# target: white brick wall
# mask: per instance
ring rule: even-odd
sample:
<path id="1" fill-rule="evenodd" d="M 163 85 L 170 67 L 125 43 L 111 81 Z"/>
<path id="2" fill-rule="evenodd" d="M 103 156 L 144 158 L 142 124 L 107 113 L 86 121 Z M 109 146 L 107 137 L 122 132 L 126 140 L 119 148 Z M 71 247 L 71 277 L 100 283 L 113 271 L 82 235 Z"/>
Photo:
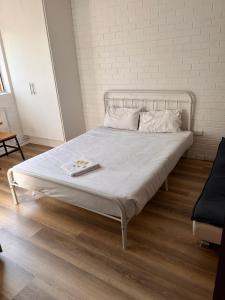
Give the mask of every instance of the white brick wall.
<path id="1" fill-rule="evenodd" d="M 103 94 L 105 90 L 118 88 L 141 89 L 181 89 L 190 90 L 195 93 L 197 100 L 194 119 L 194 130 L 199 131 L 204 131 L 204 136 L 195 138 L 195 142 L 190 153 L 192 157 L 203 159 L 212 159 L 215 155 L 216 148 L 221 137 L 225 135 L 225 0 L 72 0 L 75 33 L 86 124 L 88 129 L 102 124 L 104 114 L 103 105 Z"/>

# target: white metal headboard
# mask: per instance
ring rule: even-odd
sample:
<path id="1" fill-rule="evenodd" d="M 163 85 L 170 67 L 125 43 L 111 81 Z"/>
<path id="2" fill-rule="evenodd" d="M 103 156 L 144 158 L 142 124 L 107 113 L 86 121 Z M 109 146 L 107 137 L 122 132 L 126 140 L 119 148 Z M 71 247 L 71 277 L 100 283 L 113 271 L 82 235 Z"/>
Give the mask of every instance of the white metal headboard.
<path id="1" fill-rule="evenodd" d="M 104 94 L 104 98 L 105 112 L 109 106 L 139 108 L 143 111 L 154 110 L 162 110 L 166 109 L 171 110 L 177 109 L 182 111 L 182 130 L 191 130 L 192 128 L 193 97 L 193 93 L 185 91 L 161 90 L 109 90 Z"/>

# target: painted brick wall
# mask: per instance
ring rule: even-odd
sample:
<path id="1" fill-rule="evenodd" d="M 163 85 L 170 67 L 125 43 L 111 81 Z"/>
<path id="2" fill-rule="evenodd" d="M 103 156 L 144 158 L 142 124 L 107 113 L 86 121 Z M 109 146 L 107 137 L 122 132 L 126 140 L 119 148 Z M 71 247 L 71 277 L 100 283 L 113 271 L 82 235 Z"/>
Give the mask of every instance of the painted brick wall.
<path id="1" fill-rule="evenodd" d="M 72 0 L 74 26 L 85 115 L 87 129 L 101 125 L 104 117 L 103 100 L 103 94 L 105 90 L 118 88 L 141 89 L 182 89 L 194 91 L 197 99 L 194 118 L 194 131 L 204 131 L 204 137 L 195 137 L 195 141 L 190 153 L 192 157 L 203 159 L 213 159 L 220 137 L 225 135 L 225 0 Z"/>

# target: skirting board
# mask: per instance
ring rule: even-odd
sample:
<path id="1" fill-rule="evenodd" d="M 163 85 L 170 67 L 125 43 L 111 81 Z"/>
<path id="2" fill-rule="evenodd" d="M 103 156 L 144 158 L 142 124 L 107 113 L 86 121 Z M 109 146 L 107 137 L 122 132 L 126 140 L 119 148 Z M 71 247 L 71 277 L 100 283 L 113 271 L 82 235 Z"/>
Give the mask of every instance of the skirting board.
<path id="1" fill-rule="evenodd" d="M 28 137 L 26 144 L 29 143 L 37 144 L 51 147 L 55 147 L 60 145 L 64 143 L 64 141 L 53 140 L 42 138 L 35 137 L 29 136 Z"/>

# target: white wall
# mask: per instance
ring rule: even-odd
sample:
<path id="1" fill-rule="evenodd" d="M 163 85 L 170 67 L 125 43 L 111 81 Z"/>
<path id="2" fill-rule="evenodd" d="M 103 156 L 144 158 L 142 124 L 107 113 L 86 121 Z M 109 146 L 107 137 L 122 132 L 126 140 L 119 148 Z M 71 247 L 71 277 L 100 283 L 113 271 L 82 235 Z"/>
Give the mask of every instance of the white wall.
<path id="1" fill-rule="evenodd" d="M 103 106 L 103 94 L 105 90 L 114 88 L 147 89 L 187 89 L 194 92 L 197 99 L 194 123 L 194 129 L 198 131 L 204 130 L 204 136 L 195 138 L 195 142 L 190 155 L 196 158 L 213 159 L 220 138 L 225 135 L 225 0 L 72 0 L 75 34 L 86 125 L 89 129 L 102 123 L 104 113 Z"/>
<path id="2" fill-rule="evenodd" d="M 71 139 L 79 135 L 85 131 L 84 115 L 83 114 L 81 94 L 75 45 L 71 4 L 71 0 L 44 0 L 44 9 L 49 40 L 54 68 L 55 79 L 57 84 L 56 86 L 60 101 L 60 105 L 64 128 L 65 138 L 67 140 Z"/>
<path id="3" fill-rule="evenodd" d="M 19 139 L 23 138 L 22 137 L 22 133 L 20 125 L 20 123 L 17 110 L 14 99 L 12 94 L 0 94 L 0 109 L 2 109 L 3 108 L 6 112 L 7 118 L 9 125 L 9 130 L 14 132 L 18 134 Z M 4 125 L 3 127 L 5 128 Z"/>
<path id="4" fill-rule="evenodd" d="M 3 109 L 6 113 L 6 115 L 8 123 L 8 130 L 12 131 L 16 133 L 17 133 L 19 139 L 21 140 L 23 136 L 22 132 L 16 104 L 15 99 L 12 88 L 11 81 L 8 70 L 7 62 L 5 56 L 4 49 L 1 37 L 1 33 L 0 35 L 0 66 L 3 77 L 4 84 L 5 90 L 6 88 L 6 93 L 2 94 L 0 94 L 0 110 Z M 5 131 L 5 124 L 2 125 Z"/>
<path id="5" fill-rule="evenodd" d="M 56 91 L 50 52 L 43 11 L 42 0 L 37 0 L 33 1 L 27 0 L 0 0 L 1 7 L 0 12 L 0 23 L 1 31 L 13 87 L 19 114 L 21 120 L 23 133 L 30 137 L 40 138 L 40 143 L 42 143 L 43 139 L 56 141 L 56 143 L 64 141 L 63 132 L 58 103 L 57 91 Z M 35 94 L 31 94 L 30 83 L 34 83 L 35 87 Z"/>

